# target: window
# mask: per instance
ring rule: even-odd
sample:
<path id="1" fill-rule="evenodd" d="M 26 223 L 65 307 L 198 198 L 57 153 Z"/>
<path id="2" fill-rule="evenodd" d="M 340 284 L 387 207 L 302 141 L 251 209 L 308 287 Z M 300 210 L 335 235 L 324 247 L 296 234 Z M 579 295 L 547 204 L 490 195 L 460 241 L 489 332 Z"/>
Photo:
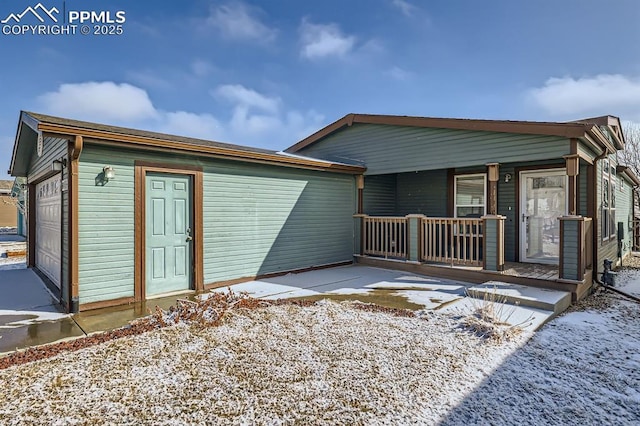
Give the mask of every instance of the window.
<path id="1" fill-rule="evenodd" d="M 602 239 L 607 240 L 610 238 L 615 238 L 616 232 L 616 224 L 615 220 L 616 214 L 616 177 L 615 166 L 607 160 L 603 161 L 602 184 L 602 203 L 601 226 Z"/>
<path id="2" fill-rule="evenodd" d="M 455 199 L 454 210 L 454 216 L 462 218 L 479 218 L 486 214 L 486 174 L 474 174 L 472 175 L 461 175 L 455 176 L 455 182 L 454 195 Z"/>

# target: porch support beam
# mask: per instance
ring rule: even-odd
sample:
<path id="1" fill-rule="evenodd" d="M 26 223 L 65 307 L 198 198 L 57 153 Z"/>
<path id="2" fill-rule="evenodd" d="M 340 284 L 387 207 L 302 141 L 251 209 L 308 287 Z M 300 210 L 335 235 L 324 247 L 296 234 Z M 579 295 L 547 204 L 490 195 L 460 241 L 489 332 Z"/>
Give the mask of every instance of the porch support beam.
<path id="1" fill-rule="evenodd" d="M 497 188 L 499 177 L 499 163 L 486 163 L 488 178 L 488 194 L 487 199 L 488 215 L 497 215 L 498 207 L 497 209 L 498 199 L 497 192 Z"/>
<path id="2" fill-rule="evenodd" d="M 581 282 L 585 279 L 586 270 L 593 268 L 593 261 L 591 244 L 593 229 L 593 222 L 591 218 L 587 218 L 580 216 L 564 216 L 559 218 L 560 224 L 560 241 L 559 264 L 559 280 Z"/>
<path id="3" fill-rule="evenodd" d="M 505 260 L 504 259 L 504 226 L 506 217 L 497 215 L 489 215 L 483 217 L 483 269 L 490 271 L 504 271 Z"/>
<path id="4" fill-rule="evenodd" d="M 570 216 L 575 216 L 577 213 L 577 177 L 579 173 L 579 158 L 578 154 L 572 154 L 564 156 L 566 163 L 566 171 L 568 178 L 568 211 Z"/>
<path id="5" fill-rule="evenodd" d="M 357 198 L 357 214 L 363 214 L 364 212 L 364 207 L 363 192 L 365 183 L 364 180 L 364 175 L 358 175 L 356 176 Z"/>

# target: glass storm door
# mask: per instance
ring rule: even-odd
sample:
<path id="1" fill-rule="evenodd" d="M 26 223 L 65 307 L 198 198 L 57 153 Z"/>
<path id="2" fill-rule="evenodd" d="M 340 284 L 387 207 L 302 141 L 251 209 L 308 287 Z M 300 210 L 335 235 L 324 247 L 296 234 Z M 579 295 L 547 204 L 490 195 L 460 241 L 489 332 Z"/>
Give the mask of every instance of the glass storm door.
<path id="1" fill-rule="evenodd" d="M 146 297 L 166 293 L 191 289 L 191 269 L 192 262 L 191 233 L 192 229 L 191 180 L 189 176 L 149 173 L 146 177 L 146 279 Z"/>
<path id="2" fill-rule="evenodd" d="M 567 178 L 565 169 L 552 169 L 543 171 L 521 172 L 520 177 L 520 262 L 559 264 L 559 230 L 560 224 L 558 218 L 567 214 Z"/>

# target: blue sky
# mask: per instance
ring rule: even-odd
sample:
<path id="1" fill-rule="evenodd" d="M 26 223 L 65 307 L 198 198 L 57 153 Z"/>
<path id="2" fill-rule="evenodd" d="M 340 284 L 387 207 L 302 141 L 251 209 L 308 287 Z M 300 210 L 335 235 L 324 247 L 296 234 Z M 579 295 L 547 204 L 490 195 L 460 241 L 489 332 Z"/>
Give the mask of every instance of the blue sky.
<path id="1" fill-rule="evenodd" d="M 215 1 L 165 2 L 74 0 L 41 0 L 47 11 L 55 6 L 66 19 L 69 11 L 126 12 L 121 35 L 10 35 L 0 33 L 0 179 L 6 178 L 20 109 L 66 117 L 281 150 L 350 112 L 470 118 L 562 121 L 607 114 L 619 115 L 623 120 L 640 121 L 640 4 L 636 0 L 442 1 L 393 0 L 321 1 Z M 0 4 L 0 21 L 37 5 L 39 1 L 3 0 Z M 39 24 L 34 15 L 24 15 L 20 24 Z"/>

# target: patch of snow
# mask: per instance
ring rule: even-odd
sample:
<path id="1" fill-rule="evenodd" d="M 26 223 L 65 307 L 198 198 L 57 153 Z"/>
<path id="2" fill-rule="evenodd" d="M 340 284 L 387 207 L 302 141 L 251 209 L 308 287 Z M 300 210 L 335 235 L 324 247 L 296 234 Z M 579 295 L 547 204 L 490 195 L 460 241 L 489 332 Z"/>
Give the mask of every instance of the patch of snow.
<path id="1" fill-rule="evenodd" d="M 616 278 L 616 288 L 627 293 L 640 297 L 640 269 L 629 269 L 631 268 L 621 270 Z"/>
<path id="2" fill-rule="evenodd" d="M 341 289 L 337 289 L 326 292 L 326 294 L 342 295 L 357 294 L 365 294 L 369 293 L 373 290 L 372 289 L 364 288 L 339 288 Z"/>
<path id="3" fill-rule="evenodd" d="M 610 294 L 603 293 L 592 297 L 609 297 L 618 299 L 612 308 L 602 311 L 591 310 L 580 312 L 571 312 L 546 324 L 523 349 L 511 355 L 470 395 L 448 415 L 444 425 L 477 424 L 509 425 L 516 424 L 602 424 L 635 425 L 640 424 L 640 349 L 640 306 Z"/>
<path id="4" fill-rule="evenodd" d="M 26 269 L 26 256 L 20 256 L 18 257 L 0 257 L 0 271 L 7 270 Z"/>
<path id="5" fill-rule="evenodd" d="M 72 316 L 69 314 L 65 314 L 54 312 L 31 311 L 25 310 L 0 310 L 0 317 L 28 317 L 30 318 L 4 323 L 0 323 L 0 329 L 8 329 L 31 325 L 37 323 L 49 321 L 53 321 Z"/>

